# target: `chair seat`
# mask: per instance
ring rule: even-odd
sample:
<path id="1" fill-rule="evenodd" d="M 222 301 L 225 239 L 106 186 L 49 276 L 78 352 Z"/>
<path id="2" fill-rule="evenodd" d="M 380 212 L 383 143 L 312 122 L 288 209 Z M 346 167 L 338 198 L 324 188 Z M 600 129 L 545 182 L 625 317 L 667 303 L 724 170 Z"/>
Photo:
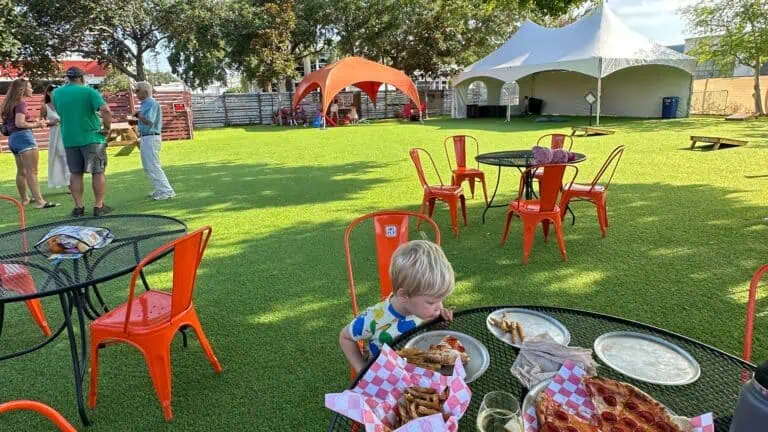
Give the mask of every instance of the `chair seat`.
<path id="1" fill-rule="evenodd" d="M 425 192 L 431 193 L 433 195 L 457 195 L 455 196 L 463 195 L 463 188 L 460 186 L 442 185 L 430 185 L 428 191 L 425 187 Z"/>
<path id="2" fill-rule="evenodd" d="M 168 322 L 170 318 L 171 312 L 172 297 L 170 293 L 152 290 L 144 293 L 133 299 L 129 325 L 132 333 L 138 333 L 150 331 L 159 326 Z M 91 325 L 92 328 L 119 330 L 124 327 L 128 303 L 124 303 L 118 307 L 98 318 Z"/>
<path id="3" fill-rule="evenodd" d="M 559 206 L 555 205 L 553 209 L 548 211 L 542 211 L 540 208 L 540 200 L 516 200 L 511 202 L 509 206 L 509 210 L 517 213 L 534 214 L 559 214 L 560 210 Z"/>
<path id="4" fill-rule="evenodd" d="M 605 193 L 605 187 L 600 185 L 595 185 L 593 189 L 590 184 L 581 184 L 575 183 L 566 191 L 573 193 L 585 194 L 592 193 Z M 591 193 L 590 191 L 591 188 Z"/>
<path id="5" fill-rule="evenodd" d="M 460 167 L 453 170 L 454 175 L 455 174 L 466 175 L 484 175 L 484 171 L 474 168 Z"/>

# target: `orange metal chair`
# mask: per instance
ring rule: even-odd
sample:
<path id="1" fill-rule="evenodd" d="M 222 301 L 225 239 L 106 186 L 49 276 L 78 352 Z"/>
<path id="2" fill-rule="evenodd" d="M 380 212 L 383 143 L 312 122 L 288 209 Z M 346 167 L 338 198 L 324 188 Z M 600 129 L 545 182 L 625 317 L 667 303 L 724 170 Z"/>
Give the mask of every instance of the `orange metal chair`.
<path id="1" fill-rule="evenodd" d="M 479 161 L 476 168 L 467 167 L 467 158 L 466 143 L 468 139 L 474 141 L 476 150 L 476 154 L 479 154 L 479 143 L 477 139 L 471 136 L 465 135 L 456 135 L 448 137 L 444 141 L 444 148 L 450 169 L 452 170 L 452 177 L 451 184 L 455 186 L 461 186 L 466 179 L 469 183 L 472 198 L 474 199 L 475 181 L 479 180 L 482 184 L 485 203 L 488 202 L 487 192 L 484 172 L 479 169 Z M 456 169 L 453 168 L 449 152 L 448 143 L 450 139 L 453 143 L 453 147 L 456 164 Z"/>
<path id="2" fill-rule="evenodd" d="M 458 237 L 458 206 L 461 205 L 462 213 L 465 227 L 467 224 L 465 196 L 461 186 L 445 185 L 441 177 L 433 159 L 427 150 L 420 148 L 412 148 L 410 151 L 410 156 L 416 168 L 420 183 L 424 191 L 420 212 L 424 214 L 425 206 L 429 205 L 429 217 L 431 218 L 434 212 L 435 203 L 439 200 L 447 203 L 449 207 L 452 227 L 456 237 Z M 427 181 L 421 161 L 421 157 L 420 153 L 424 153 L 429 159 L 440 183 L 439 185 L 430 185 Z"/>
<path id="3" fill-rule="evenodd" d="M 359 316 L 359 311 L 353 271 L 350 244 L 350 237 L 354 229 L 361 223 L 372 218 L 373 224 L 377 258 L 377 264 L 380 283 L 380 296 L 382 300 L 388 297 L 392 292 L 392 284 L 389 273 L 391 258 L 395 250 L 402 244 L 409 240 L 409 226 L 410 218 L 417 218 L 419 222 L 426 221 L 434 230 L 434 242 L 439 246 L 441 241 L 440 231 L 436 223 L 430 218 L 422 214 L 408 211 L 380 211 L 361 216 L 352 221 L 345 231 L 344 244 L 351 302 L 354 317 Z M 358 373 L 353 368 L 351 374 L 353 380 Z M 359 345 L 362 351 L 363 344 L 361 341 Z"/>
<path id="4" fill-rule="evenodd" d="M 34 411 L 46 417 L 62 432 L 77 432 L 75 428 L 58 412 L 49 406 L 36 401 L 24 400 L 19 400 L 17 401 L 12 401 L 0 404 L 0 414 L 13 411 L 21 410 Z"/>
<path id="5" fill-rule="evenodd" d="M 503 247 L 507 238 L 512 217 L 518 214 L 523 224 L 523 263 L 527 264 L 529 255 L 533 245 L 536 228 L 540 222 L 543 227 L 545 243 L 548 239 L 550 222 L 554 224 L 556 237 L 563 260 L 566 261 L 566 251 L 563 236 L 561 210 L 557 203 L 562 187 L 562 183 L 565 172 L 569 166 L 575 170 L 568 186 L 572 185 L 579 170 L 575 165 L 561 164 L 542 165 L 543 176 L 541 182 L 539 199 L 526 200 L 522 199 L 525 175 L 531 175 L 539 167 L 529 167 L 521 176 L 518 199 L 511 202 L 508 209 L 505 227 L 501 241 Z"/>
<path id="6" fill-rule="evenodd" d="M 745 329 L 744 348 L 743 354 L 742 356 L 745 361 L 750 362 L 751 358 L 753 339 L 755 313 L 756 311 L 756 297 L 759 283 L 766 273 L 768 273 L 768 263 L 759 268 L 754 274 L 750 282 Z"/>
<path id="7" fill-rule="evenodd" d="M 601 229 L 602 237 L 607 235 L 608 220 L 606 202 L 607 190 L 613 178 L 624 151 L 625 147 L 622 145 L 615 148 L 608 157 L 590 184 L 583 184 L 575 183 L 564 190 L 561 196 L 560 207 L 563 219 L 565 216 L 565 212 L 570 202 L 576 200 L 592 202 L 597 208 L 598 221 Z M 605 184 L 599 184 L 602 177 L 610 168 L 611 170 L 610 176 Z"/>
<path id="8" fill-rule="evenodd" d="M 127 302 L 93 321 L 90 327 L 91 371 L 91 382 L 88 405 L 93 409 L 96 403 L 98 377 L 99 347 L 108 342 L 125 342 L 138 348 L 145 358 L 158 397 L 161 403 L 166 421 L 172 420 L 171 399 L 171 368 L 170 345 L 176 333 L 190 326 L 194 330 L 209 361 L 218 374 L 223 370 L 203 331 L 192 300 L 197 272 L 212 231 L 209 225 L 178 239 L 170 242 L 153 251 L 138 264 L 131 277 Z M 171 293 L 153 290 L 135 297 L 135 286 L 142 270 L 147 264 L 173 249 L 173 284 Z"/>
<path id="9" fill-rule="evenodd" d="M 550 141 L 550 149 L 552 150 L 565 148 L 567 151 L 571 151 L 573 144 L 573 138 L 570 136 L 562 134 L 547 134 L 540 137 L 537 141 L 536 145 L 539 146 L 543 140 L 548 138 Z M 541 167 L 534 172 L 534 178 L 540 181 L 542 175 Z M 566 140 L 568 144 L 566 149 Z"/>
<path id="10" fill-rule="evenodd" d="M 35 282 L 32 276 L 24 265 L 4 264 L 0 264 L 0 278 L 3 282 L 4 287 L 9 290 L 15 291 L 21 294 L 32 294 L 36 292 Z M 46 319 L 41 303 L 39 299 L 26 300 L 25 303 L 31 315 L 46 337 L 51 337 L 51 331 Z M 14 198 L 2 195 L 0 195 L 0 200 L 8 201 L 12 203 L 17 207 L 19 214 L 19 228 L 23 230 L 26 226 L 24 210 L 22 204 Z M 26 235 L 22 235 L 22 251 L 26 253 L 28 249 Z"/>

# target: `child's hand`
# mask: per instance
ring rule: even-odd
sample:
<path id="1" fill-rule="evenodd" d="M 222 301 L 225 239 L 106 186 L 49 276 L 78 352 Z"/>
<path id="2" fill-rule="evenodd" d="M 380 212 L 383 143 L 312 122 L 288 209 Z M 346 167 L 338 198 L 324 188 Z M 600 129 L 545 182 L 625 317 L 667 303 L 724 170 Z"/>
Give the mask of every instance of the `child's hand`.
<path id="1" fill-rule="evenodd" d="M 448 321 L 452 321 L 453 319 L 453 308 L 449 309 L 443 308 L 440 313 L 443 319 Z"/>

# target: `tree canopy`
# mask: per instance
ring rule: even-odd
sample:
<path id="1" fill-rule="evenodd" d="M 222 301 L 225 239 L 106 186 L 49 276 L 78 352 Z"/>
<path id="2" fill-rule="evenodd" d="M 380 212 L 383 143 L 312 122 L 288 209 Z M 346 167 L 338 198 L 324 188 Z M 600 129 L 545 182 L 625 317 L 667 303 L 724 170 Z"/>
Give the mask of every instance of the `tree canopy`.
<path id="1" fill-rule="evenodd" d="M 760 88 L 760 68 L 768 59 L 768 0 L 704 0 L 682 9 L 683 16 L 688 20 L 690 33 L 700 37 L 691 52 L 698 57 L 700 61 L 711 61 L 723 72 L 732 72 L 737 62 L 754 68 L 754 92 L 755 112 L 765 115 Z"/>

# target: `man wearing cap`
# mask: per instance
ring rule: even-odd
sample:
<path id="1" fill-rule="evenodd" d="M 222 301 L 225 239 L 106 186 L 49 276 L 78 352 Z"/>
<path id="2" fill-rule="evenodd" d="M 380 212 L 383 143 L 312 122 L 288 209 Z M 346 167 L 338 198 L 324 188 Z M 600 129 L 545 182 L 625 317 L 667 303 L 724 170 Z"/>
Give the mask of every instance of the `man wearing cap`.
<path id="1" fill-rule="evenodd" d="M 106 138 L 111 128 L 112 112 L 99 92 L 85 84 L 83 71 L 76 67 L 71 67 L 65 73 L 70 83 L 55 90 L 52 96 L 55 109 L 61 118 L 60 127 L 68 166 L 71 173 L 70 188 L 76 206 L 71 213 L 74 218 L 84 216 L 84 173 L 91 173 L 95 201 L 93 211 L 93 216 L 100 216 L 111 212 L 112 208 L 104 204 L 106 189 L 105 169 L 107 165 Z"/>

